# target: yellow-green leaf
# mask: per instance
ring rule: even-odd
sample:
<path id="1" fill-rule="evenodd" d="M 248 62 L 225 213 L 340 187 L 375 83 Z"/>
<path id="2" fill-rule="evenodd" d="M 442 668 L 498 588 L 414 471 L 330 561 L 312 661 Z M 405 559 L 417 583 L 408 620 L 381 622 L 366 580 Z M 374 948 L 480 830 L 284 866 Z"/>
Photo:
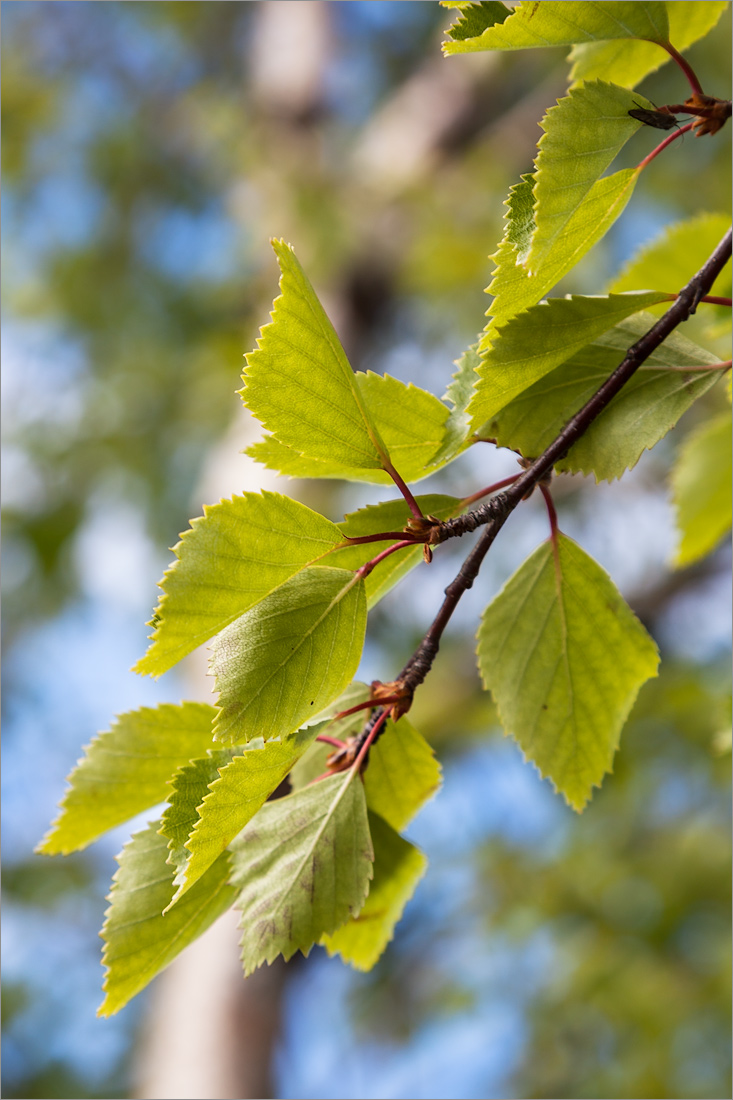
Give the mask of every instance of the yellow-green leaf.
<path id="1" fill-rule="evenodd" d="M 270 741 L 263 745 L 250 745 L 245 752 L 223 762 L 196 804 L 196 819 L 191 825 L 185 843 L 187 862 L 179 861 L 174 883 L 179 888 L 172 900 L 172 905 L 195 884 L 254 816 L 314 740 L 321 726 L 313 725 L 285 737 L 280 741 Z M 165 834 L 171 836 L 170 826 Z"/>
<path id="2" fill-rule="evenodd" d="M 558 532 L 556 549 L 549 540 L 527 559 L 484 612 L 478 635 L 478 662 L 483 681 L 494 697 L 505 732 L 516 739 L 524 753 L 555 786 L 575 810 L 581 811 L 605 773 L 610 772 L 624 722 L 643 683 L 656 674 L 659 660 L 656 646 L 600 566 L 573 541 Z"/>
<path id="3" fill-rule="evenodd" d="M 245 493 L 204 509 L 204 517 L 195 518 L 174 549 L 177 558 L 160 583 L 163 593 L 150 625 L 155 627 L 147 654 L 134 665 L 137 672 L 158 677 L 186 655 L 219 632 L 304 567 L 320 559 L 342 540 L 338 526 L 299 502 L 276 493 Z"/>
<path id="4" fill-rule="evenodd" d="M 650 291 L 608 296 L 553 298 L 533 306 L 494 331 L 491 343 L 478 369 L 479 379 L 469 409 L 474 430 L 485 436 L 484 424 L 521 393 L 620 321 L 656 302 L 667 299 L 666 293 Z"/>
<path id="5" fill-rule="evenodd" d="M 311 947 L 344 923 L 363 906 L 372 873 L 373 850 L 369 832 L 363 786 L 358 776 L 350 772 L 329 777 L 282 799 L 267 803 L 232 844 L 232 882 L 238 892 L 235 907 L 241 911 L 242 957 L 245 975 L 281 954 L 288 960 L 298 949 L 307 955 Z"/>
<path id="6" fill-rule="evenodd" d="M 143 708 L 120 715 L 110 729 L 98 735 L 85 749 L 85 755 L 68 777 L 69 787 L 61 804 L 61 812 L 37 850 L 45 854 L 65 854 L 85 847 L 108 830 L 165 800 L 170 792 L 169 782 L 176 769 L 214 746 L 212 727 L 216 712 L 212 706 L 190 702 L 177 705 L 163 704 L 155 708 Z"/>
<path id="7" fill-rule="evenodd" d="M 299 572 L 221 632 L 213 642 L 210 670 L 215 679 L 219 711 L 214 732 L 216 740 L 233 745 L 259 737 L 267 740 L 288 735 L 330 703 L 353 678 L 362 653 L 366 621 L 365 583 L 347 570 L 313 567 Z"/>
<path id="8" fill-rule="evenodd" d="M 257 350 L 247 355 L 247 367 L 243 375 L 245 386 L 240 394 L 248 408 L 279 441 L 308 457 L 341 463 L 347 467 L 380 468 L 388 458 L 387 450 L 380 436 L 337 336 L 291 247 L 283 241 L 274 240 L 273 245 L 281 270 L 281 295 L 275 300 L 271 322 L 262 328 Z"/>
<path id="9" fill-rule="evenodd" d="M 227 882 L 230 866 L 229 853 L 222 855 L 181 904 L 168 914 L 162 915 L 173 893 L 172 870 L 166 863 L 168 851 L 165 837 L 159 835 L 157 821 L 132 837 L 118 858 L 119 868 L 115 875 L 101 935 L 105 942 L 103 961 L 107 971 L 103 987 L 107 995 L 97 1014 L 106 1017 L 117 1012 L 233 904 L 236 892 Z"/>
<path id="10" fill-rule="evenodd" d="M 417 885 L 427 868 L 427 859 L 421 851 L 403 838 L 380 817 L 370 811 L 369 824 L 374 850 L 374 875 L 365 904 L 359 912 L 333 933 L 324 937 L 322 943 L 330 955 L 339 955 L 358 970 L 367 971 L 373 967 L 393 937 L 394 929 Z"/>
<path id="11" fill-rule="evenodd" d="M 679 567 L 688 565 L 709 553 L 731 527 L 732 478 L 731 473 L 731 417 L 729 411 L 702 424 L 687 436 L 672 474 L 672 488 L 680 540 L 674 564 Z"/>
<path id="12" fill-rule="evenodd" d="M 406 827 L 426 801 L 436 793 L 441 784 L 441 768 L 429 744 L 403 716 L 396 724 L 389 718 L 384 732 L 370 751 L 369 763 L 364 774 L 364 780 L 367 802 L 370 809 L 398 831 Z"/>
<path id="13" fill-rule="evenodd" d="M 512 15 L 503 22 L 491 25 L 476 37 L 445 42 L 442 47 L 446 54 L 492 50 L 515 50 L 601 41 L 607 39 L 645 39 L 655 42 L 665 42 L 668 35 L 667 5 L 662 2 L 583 2 L 579 0 L 569 4 L 566 0 L 543 0 L 539 3 L 525 2 L 518 4 Z"/>
<path id="14" fill-rule="evenodd" d="M 645 77 L 671 60 L 671 55 L 655 42 L 638 40 L 619 39 L 574 45 L 568 58 L 573 62 L 570 79 L 576 84 L 600 77 L 631 88 L 635 87 Z M 690 45 L 704 36 L 715 26 L 728 5 L 728 0 L 707 0 L 703 4 L 696 0 L 674 0 L 666 5 L 669 23 L 668 39 L 680 53 L 685 51 Z"/>

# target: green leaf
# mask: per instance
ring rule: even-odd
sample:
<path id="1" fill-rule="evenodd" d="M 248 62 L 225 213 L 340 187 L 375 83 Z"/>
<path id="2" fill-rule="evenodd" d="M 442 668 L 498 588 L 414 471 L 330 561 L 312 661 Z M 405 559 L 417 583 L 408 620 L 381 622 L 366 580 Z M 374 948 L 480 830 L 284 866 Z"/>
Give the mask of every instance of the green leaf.
<path id="1" fill-rule="evenodd" d="M 404 499 L 400 498 L 361 509 L 346 516 L 345 522 L 340 525 L 344 535 L 353 538 L 386 531 L 400 532 L 412 515 Z M 401 550 L 381 561 L 365 579 L 367 605 L 370 609 L 396 584 L 416 566 L 423 562 L 422 544 L 413 548 Z M 335 567 L 355 569 L 390 545 L 389 541 L 358 545 L 334 551 L 328 560 Z M 460 511 L 460 501 L 453 497 L 432 494 L 416 497 L 417 502 L 425 515 L 433 515 L 440 519 L 447 519 Z"/>
<path id="2" fill-rule="evenodd" d="M 657 42 L 617 40 L 598 43 L 588 43 L 573 46 L 569 56 L 572 63 L 571 80 L 576 84 L 601 77 L 630 88 L 634 87 L 645 77 L 671 60 L 670 54 L 658 47 Z M 708 33 L 718 21 L 728 5 L 728 1 L 699 3 L 676 0 L 667 5 L 669 24 L 669 40 L 680 53 Z"/>
<path id="3" fill-rule="evenodd" d="M 135 671 L 158 676 L 242 615 L 299 571 L 322 558 L 342 538 L 338 527 L 303 504 L 276 493 L 247 493 L 204 508 L 204 516 L 193 520 L 174 549 L 177 559 L 159 584 L 164 591 L 150 625 L 155 625 L 151 646 L 145 656 L 135 664 Z"/>
<path id="4" fill-rule="evenodd" d="M 180 899 L 201 877 L 254 816 L 287 775 L 297 760 L 315 740 L 321 725 L 314 725 L 287 736 L 281 741 L 270 741 L 261 746 L 252 745 L 243 753 L 223 762 L 218 773 L 213 774 L 194 806 L 195 817 L 184 840 L 184 859 L 178 863 L 174 882 L 178 889 L 170 904 L 178 904 Z"/>
<path id="5" fill-rule="evenodd" d="M 701 268 L 730 227 L 730 214 L 701 214 L 666 228 L 659 236 L 639 249 L 613 282 L 610 292 L 618 292 L 640 287 L 658 287 L 676 293 L 687 283 L 693 273 Z M 727 358 L 730 353 L 730 307 L 703 304 L 685 323 L 685 333 L 688 338 L 706 343 L 713 350 Z M 712 292 L 718 296 L 731 296 L 731 268 L 728 264 L 719 276 Z M 651 312 L 655 314 L 663 312 L 663 307 L 653 307 Z"/>
<path id="6" fill-rule="evenodd" d="M 425 802 L 435 794 L 441 785 L 441 769 L 429 744 L 403 716 L 396 724 L 389 718 L 385 731 L 370 750 L 369 763 L 364 774 L 364 780 L 367 802 L 370 809 L 398 831 L 406 827 Z"/>
<path id="7" fill-rule="evenodd" d="M 347 570 L 313 567 L 296 574 L 219 634 L 213 643 L 210 670 L 215 679 L 219 710 L 213 736 L 218 740 L 232 745 L 261 736 L 266 740 L 291 733 L 330 702 L 352 680 L 362 653 L 366 621 L 366 601 L 363 581 Z"/>
<path id="8" fill-rule="evenodd" d="M 219 772 L 232 760 L 235 753 L 242 752 L 242 748 L 209 750 L 205 756 L 194 760 L 178 769 L 170 782 L 172 790 L 168 800 L 168 805 L 162 816 L 160 833 L 168 839 L 168 863 L 175 868 L 177 876 L 184 871 L 191 854 L 186 846 L 189 835 L 199 819 L 198 809 L 209 790 L 209 785 L 219 777 Z"/>
<path id="9" fill-rule="evenodd" d="M 264 962 L 271 962 L 281 953 L 287 960 L 300 949 L 305 955 L 325 935 L 333 932 L 362 908 L 372 873 L 373 851 L 369 831 L 363 784 L 350 772 L 332 776 L 286 797 L 266 804 L 231 846 L 233 867 L 231 881 L 240 893 L 235 904 L 241 912 L 242 958 L 245 974 L 250 974 Z"/>
<path id="10" fill-rule="evenodd" d="M 311 458 L 340 462 L 347 467 L 380 468 L 388 456 L 337 336 L 291 247 L 284 242 L 273 240 L 273 245 L 282 273 L 280 284 L 282 294 L 275 300 L 271 322 L 262 328 L 257 350 L 247 355 L 247 367 L 243 375 L 245 386 L 240 392 L 246 406 L 280 442 Z"/>
<path id="11" fill-rule="evenodd" d="M 354 374 L 356 383 L 389 453 L 392 462 L 404 480 L 411 483 L 426 477 L 442 464 L 430 460 L 442 442 L 449 410 L 435 395 L 411 384 L 407 385 L 392 377 L 369 372 Z M 267 467 L 293 477 L 336 478 L 382 484 L 393 484 L 392 478 L 382 469 L 351 468 L 334 458 L 320 459 L 305 457 L 292 447 L 286 447 L 273 435 L 247 448 L 247 453 Z"/>
<path id="12" fill-rule="evenodd" d="M 480 435 L 486 435 L 483 425 L 521 393 L 619 321 L 669 296 L 662 292 L 637 292 L 620 295 L 590 297 L 576 296 L 549 299 L 512 318 L 502 328 L 494 330 L 492 341 L 478 371 L 479 381 L 469 410 L 474 428 Z"/>
<path id="13" fill-rule="evenodd" d="M 435 395 L 412 384 L 407 385 L 388 375 L 379 375 L 370 371 L 356 376 L 359 388 L 389 452 L 390 459 L 405 481 L 412 482 L 420 480 L 438 467 L 432 457 L 442 442 L 449 410 Z"/>
<path id="14" fill-rule="evenodd" d="M 731 424 L 730 411 L 702 424 L 687 436 L 672 474 L 673 497 L 681 536 L 674 563 L 678 567 L 688 565 L 709 553 L 731 527 Z"/>
<path id="15" fill-rule="evenodd" d="M 453 41 L 457 41 L 475 38 L 479 36 L 487 29 L 497 23 L 501 23 L 511 14 L 511 10 L 505 7 L 503 3 L 490 0 L 484 0 L 474 3 L 469 2 L 445 3 L 441 0 L 442 6 L 460 9 L 457 21 L 445 32 Z"/>
<path id="16" fill-rule="evenodd" d="M 436 464 L 451 461 L 468 446 L 471 433 L 470 418 L 467 411 L 478 380 L 476 370 L 481 364 L 478 342 L 468 348 L 459 359 L 454 362 L 457 368 L 445 395 L 445 400 L 449 400 L 453 406 L 445 425 L 445 433 L 443 442 L 431 461 Z"/>
<path id="17" fill-rule="evenodd" d="M 666 227 L 656 238 L 641 247 L 612 282 L 608 292 L 618 293 L 645 287 L 660 287 L 676 294 L 703 264 L 714 250 L 730 226 L 730 214 L 704 213 Z"/>
<path id="18" fill-rule="evenodd" d="M 323 938 L 322 943 L 331 956 L 338 954 L 358 970 L 367 971 L 373 967 L 393 937 L 395 927 L 427 868 L 427 859 L 421 851 L 404 839 L 377 815 L 369 812 L 369 823 L 374 849 L 374 875 L 366 902 L 358 915 L 353 917 L 332 934 Z"/>
<path id="19" fill-rule="evenodd" d="M 98 1012 L 102 1017 L 114 1014 L 139 992 L 189 944 L 205 931 L 221 914 L 231 907 L 236 891 L 227 884 L 230 859 L 228 853 L 224 854 L 174 911 L 163 916 L 163 912 L 172 894 L 172 870 L 166 865 L 167 847 L 165 838 L 159 835 L 157 822 L 132 837 L 118 858 L 119 868 L 114 877 L 106 918 L 101 934 L 105 942 L 103 961 L 108 970 L 104 983 L 106 997 Z"/>
<path id="20" fill-rule="evenodd" d="M 520 3 L 506 21 L 489 27 L 476 37 L 443 43 L 443 49 L 446 54 L 492 50 L 511 50 L 566 45 L 612 39 L 640 38 L 656 42 L 666 42 L 668 34 L 667 5 L 662 2 L 627 2 L 590 3 L 579 0 L 571 4 L 564 1 L 544 0 L 540 3 Z"/>
<path id="21" fill-rule="evenodd" d="M 668 432 L 691 405 L 721 379 L 717 358 L 675 332 L 652 354 L 556 467 L 560 471 L 594 473 L 597 481 L 617 478 L 636 464 L 645 449 L 650 449 Z M 624 358 L 626 352 L 655 322 L 651 315 L 641 312 L 609 330 L 517 397 L 481 428 L 482 434 L 496 439 L 499 446 L 508 447 L 529 458 L 541 454 L 572 416 L 586 403 Z M 698 369 L 708 363 L 713 368 L 709 372 Z"/>
<path id="22" fill-rule="evenodd" d="M 69 787 L 61 803 L 61 813 L 37 849 L 42 854 L 66 854 L 85 847 L 104 833 L 168 798 L 170 778 L 179 766 L 202 754 L 213 745 L 212 726 L 216 712 L 212 706 L 190 702 L 177 705 L 164 704 L 154 708 L 143 708 L 120 715 L 109 730 L 100 734 L 85 748 L 85 755 L 68 777 Z"/>
<path id="23" fill-rule="evenodd" d="M 539 143 L 536 163 L 535 210 L 535 232 L 525 266 L 531 272 L 537 271 L 551 252 L 560 244 L 566 226 L 595 183 L 609 166 L 625 143 L 642 125 L 627 113 L 635 106 L 635 100 L 627 89 L 601 81 L 594 81 L 574 90 L 548 111 L 541 123 L 544 133 Z M 654 109 L 650 102 L 647 109 Z"/>
<path id="24" fill-rule="evenodd" d="M 519 569 L 485 611 L 478 634 L 478 660 L 483 682 L 495 699 L 503 728 L 514 736 L 525 754 L 565 797 L 572 807 L 580 812 L 605 773 L 610 771 L 623 725 L 642 683 L 656 674 L 658 659 L 657 647 L 621 597 L 608 575 L 570 539 L 558 532 L 556 553 L 548 540 Z"/>
<path id="25" fill-rule="evenodd" d="M 487 291 L 495 296 L 488 312 L 492 319 L 487 326 L 480 345 L 481 352 L 490 348 L 497 326 L 539 302 L 554 285 L 600 240 L 623 211 L 632 194 L 638 175 L 637 169 L 627 169 L 597 181 L 568 222 L 559 244 L 548 256 L 533 276 L 522 266 L 529 254 L 534 226 L 531 176 L 525 176 L 520 184 L 513 188 L 508 201 L 509 211 L 505 236 L 496 254 L 492 257 L 497 263 L 492 281 Z"/>

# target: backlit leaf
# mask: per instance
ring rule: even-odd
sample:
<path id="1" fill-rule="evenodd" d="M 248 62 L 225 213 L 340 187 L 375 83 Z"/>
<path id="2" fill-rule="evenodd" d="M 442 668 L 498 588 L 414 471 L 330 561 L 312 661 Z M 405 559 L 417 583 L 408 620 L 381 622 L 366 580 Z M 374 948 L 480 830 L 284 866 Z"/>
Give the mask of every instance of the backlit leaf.
<path id="1" fill-rule="evenodd" d="M 241 395 L 248 408 L 279 441 L 308 457 L 341 463 L 347 467 L 380 468 L 387 457 L 386 449 L 373 422 L 337 336 L 291 247 L 283 241 L 272 241 L 281 270 L 281 295 L 275 300 L 271 322 L 262 328 L 257 350 L 248 354 Z"/>
<path id="2" fill-rule="evenodd" d="M 187 861 L 178 863 L 175 885 L 179 887 L 171 903 L 178 904 L 178 900 L 201 877 L 254 816 L 287 775 L 295 763 L 313 742 L 321 726 L 315 725 L 289 735 L 280 741 L 270 741 L 263 745 L 250 745 L 245 752 L 224 762 L 217 773 L 212 775 L 196 806 L 196 816 L 184 841 Z"/>
<path id="3" fill-rule="evenodd" d="M 417 885 L 427 868 L 427 859 L 421 851 L 404 839 L 379 816 L 369 812 L 369 824 L 374 850 L 374 875 L 365 904 L 357 915 L 352 917 L 332 934 L 323 938 L 322 942 L 330 955 L 338 954 L 357 969 L 367 971 L 373 967 L 393 937 L 394 929 Z"/>
<path id="4" fill-rule="evenodd" d="M 168 805 L 162 816 L 160 833 L 168 839 L 168 863 L 175 868 L 177 874 L 183 872 L 191 854 L 186 846 L 188 838 L 199 817 L 198 809 L 208 792 L 210 784 L 218 778 L 220 769 L 231 761 L 235 753 L 242 752 L 242 748 L 209 750 L 205 756 L 194 760 L 178 769 L 170 782 L 171 792 L 168 798 Z"/>
<path id="5" fill-rule="evenodd" d="M 232 745 L 262 736 L 266 740 L 291 733 L 338 695 L 353 677 L 361 656 L 366 622 L 366 601 L 363 581 L 347 570 L 313 567 L 296 574 L 220 633 L 211 646 L 210 670 L 215 679 L 219 710 L 214 732 L 216 739 Z"/>
<path id="6" fill-rule="evenodd" d="M 193 520 L 174 550 L 177 558 L 160 583 L 163 593 L 153 619 L 152 645 L 135 667 L 136 672 L 158 676 L 224 628 L 304 567 L 322 558 L 342 538 L 339 529 L 322 516 L 298 502 L 276 493 L 247 493 L 204 508 L 204 516 Z"/>
<path id="7" fill-rule="evenodd" d="M 402 716 L 396 724 L 389 718 L 384 732 L 370 751 L 369 762 L 363 777 L 369 809 L 380 816 L 393 828 L 399 831 L 406 827 L 425 802 L 435 794 L 441 785 L 441 769 L 430 745 L 406 718 Z"/>
<path id="8" fill-rule="evenodd" d="M 638 175 L 636 170 L 626 169 L 597 181 L 568 222 L 561 240 L 534 274 L 529 274 L 523 265 L 529 254 L 534 226 L 532 187 L 533 176 L 525 176 L 520 184 L 513 187 L 508 201 L 509 211 L 505 236 L 496 254 L 492 257 L 497 263 L 492 281 L 486 291 L 495 296 L 488 310 L 491 319 L 481 340 L 480 349 L 483 353 L 489 348 L 498 325 L 539 302 L 547 293 L 603 236 L 623 211 L 632 194 Z"/>
<path id="9" fill-rule="evenodd" d="M 453 405 L 445 427 L 444 441 L 432 459 L 434 463 L 448 462 L 458 455 L 468 443 L 471 432 L 470 417 L 467 410 L 478 381 L 476 368 L 481 364 L 478 342 L 466 350 L 455 363 L 457 369 L 444 397 Z"/>
<path id="10" fill-rule="evenodd" d="M 700 268 L 718 244 L 730 226 L 730 215 L 722 213 L 704 213 L 666 227 L 663 232 L 641 247 L 613 280 L 608 291 L 613 294 L 642 288 L 655 287 L 676 293 L 687 283 L 694 272 Z"/>
<path id="11" fill-rule="evenodd" d="M 503 3 L 492 0 L 477 0 L 477 2 L 467 2 L 447 3 L 441 0 L 441 6 L 458 9 L 459 13 L 457 20 L 446 32 L 453 41 L 457 41 L 476 38 L 494 24 L 503 22 L 511 13 L 511 9 L 507 8 Z"/>
<path id="12" fill-rule="evenodd" d="M 677 293 L 703 265 L 730 227 L 730 213 L 700 214 L 665 228 L 662 233 L 641 247 L 613 281 L 608 291 L 616 293 L 633 289 L 654 287 Z M 727 359 L 730 354 L 730 308 L 706 303 L 700 305 L 694 315 L 688 318 L 684 325 L 685 337 L 702 342 Z M 727 264 L 716 280 L 712 293 L 718 296 L 731 297 L 731 267 Z M 650 308 L 652 313 L 659 316 L 667 307 L 662 305 Z"/>
<path id="13" fill-rule="evenodd" d="M 512 50 L 574 44 L 604 40 L 637 38 L 660 42 L 667 41 L 668 27 L 666 4 L 662 2 L 620 2 L 590 3 L 579 0 L 571 4 L 560 0 L 543 0 L 539 3 L 524 2 L 518 5 L 506 21 L 490 26 L 476 37 L 445 42 L 442 47 L 446 54 L 491 50 Z"/>
<path id="14" fill-rule="evenodd" d="M 341 925 L 362 908 L 372 873 L 373 851 L 369 831 L 363 785 L 351 772 L 332 776 L 281 799 L 266 804 L 232 844 L 232 884 L 239 891 L 235 906 L 241 911 L 242 957 L 245 975 L 281 954 L 288 960 L 298 949 L 307 955 L 312 945 Z"/>
<path id="15" fill-rule="evenodd" d="M 487 434 L 484 425 L 519 394 L 621 320 L 669 296 L 661 292 L 650 291 L 608 296 L 553 298 L 535 305 L 494 331 L 493 338 L 478 370 L 479 380 L 469 410 L 474 428 L 482 436 Z"/>
<path id="16" fill-rule="evenodd" d="M 627 89 L 601 81 L 594 81 L 572 91 L 548 111 L 541 123 L 544 133 L 539 143 L 536 163 L 535 210 L 535 231 L 526 264 L 529 271 L 535 272 L 561 240 L 568 222 L 596 182 L 610 165 L 627 140 L 634 134 L 641 124 L 627 113 L 638 103 Z M 642 106 L 653 109 L 653 104 L 638 96 Z"/>
<path id="17" fill-rule="evenodd" d="M 105 944 L 102 963 L 108 968 L 103 987 L 107 995 L 97 1014 L 107 1017 L 117 1012 L 232 905 L 236 891 L 227 883 L 230 861 L 228 852 L 222 855 L 181 904 L 168 914 L 162 915 L 173 891 L 172 870 L 166 863 L 168 853 L 166 839 L 158 834 L 159 822 L 132 836 L 118 858 L 119 868 L 115 874 L 102 934 Z"/>
<path id="18" fill-rule="evenodd" d="M 571 78 L 575 84 L 598 78 L 611 79 L 618 84 L 633 88 L 645 77 L 671 60 L 670 54 L 652 41 L 621 40 L 574 45 L 568 57 L 573 63 Z M 728 5 L 728 0 L 701 3 L 696 0 L 676 0 L 666 5 L 669 23 L 668 39 L 680 53 L 685 51 L 691 44 L 704 36 L 718 21 Z"/>
<path id="19" fill-rule="evenodd" d="M 563 459 L 556 464 L 557 470 L 595 474 L 596 480 L 617 478 L 636 464 L 645 449 L 650 449 L 670 430 L 688 408 L 722 378 L 716 357 L 675 332 L 652 354 Z M 498 441 L 499 445 L 520 451 L 526 458 L 541 454 L 572 416 L 586 403 L 624 358 L 626 351 L 655 323 L 653 316 L 641 312 L 609 330 L 510 402 L 483 426 L 482 432 Z M 709 372 L 698 369 L 708 363 L 713 368 Z"/>
<path id="20" fill-rule="evenodd" d="M 407 385 L 387 375 L 357 373 L 353 376 L 394 464 L 404 480 L 411 483 L 423 479 L 444 463 L 434 461 L 433 456 L 442 441 L 449 412 L 447 407 L 432 394 L 411 384 Z M 319 459 L 302 455 L 293 447 L 287 447 L 272 435 L 248 447 L 246 453 L 269 468 L 291 477 L 332 478 L 381 484 L 393 484 L 392 478 L 383 470 L 351 467 L 333 458 Z"/>
<path id="21" fill-rule="evenodd" d="M 556 554 L 550 540 L 539 547 L 511 578 L 484 613 L 478 635 L 478 662 L 483 681 L 494 697 L 505 732 L 512 734 L 525 754 L 579 812 L 610 769 L 623 725 L 643 681 L 657 674 L 658 654 L 653 642 L 601 567 L 568 537 L 558 533 Z"/>
<path id="22" fill-rule="evenodd" d="M 677 567 L 688 565 L 709 553 L 731 527 L 731 424 L 730 411 L 719 416 L 702 424 L 686 438 L 672 474 L 672 486 L 677 522 L 681 537 L 675 560 Z"/>
<path id="23" fill-rule="evenodd" d="M 144 707 L 119 716 L 109 731 L 100 734 L 85 748 L 85 754 L 68 778 L 69 787 L 61 804 L 61 812 L 37 850 L 45 854 L 65 854 L 85 847 L 105 832 L 166 799 L 170 789 L 167 783 L 178 767 L 203 754 L 214 745 L 212 731 L 215 709 L 208 705 L 189 702 L 178 705 L 163 704 L 155 708 Z"/>

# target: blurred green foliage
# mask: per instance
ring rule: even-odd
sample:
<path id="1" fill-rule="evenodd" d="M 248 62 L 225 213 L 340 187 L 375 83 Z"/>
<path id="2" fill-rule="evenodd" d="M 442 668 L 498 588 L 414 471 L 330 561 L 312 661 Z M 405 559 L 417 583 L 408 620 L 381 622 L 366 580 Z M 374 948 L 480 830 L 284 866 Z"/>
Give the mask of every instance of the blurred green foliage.
<path id="1" fill-rule="evenodd" d="M 12 647 L 33 624 L 52 618 L 86 593 L 77 548 L 99 507 L 132 508 L 156 549 L 171 545 L 203 503 L 194 497 L 203 461 L 237 415 L 242 354 L 252 347 L 277 283 L 267 237 L 290 239 L 319 292 L 339 305 L 335 321 L 354 366 L 378 369 L 390 347 L 418 347 L 416 382 L 441 394 L 456 358 L 482 326 L 493 251 L 501 236 L 507 188 L 532 166 L 540 116 L 566 89 L 567 66 L 556 51 L 450 60 L 439 57 L 439 32 L 451 19 L 437 4 L 321 4 L 326 48 L 318 87 L 286 103 L 257 66 L 263 11 L 273 3 L 58 4 L 3 4 L 2 89 L 4 191 L 3 296 L 6 348 L 5 645 Z M 612 775 L 583 818 L 564 825 L 551 849 L 492 838 L 461 858 L 473 865 L 481 935 L 522 955 L 539 929 L 550 938 L 552 959 L 530 999 L 522 1056 L 507 1096 L 715 1096 L 727 1095 L 729 854 L 726 756 L 715 756 L 714 737 L 725 726 L 718 676 L 702 665 L 669 669 L 641 695 Z M 648 167 L 622 222 L 559 290 L 597 293 L 638 242 L 674 219 L 729 205 L 730 165 L 726 140 L 689 138 Z M 440 971 L 441 943 L 450 935 L 439 915 L 417 928 L 408 924 L 385 963 L 360 989 L 354 1013 L 368 1031 L 407 1036 L 421 1021 L 473 1010 L 478 994 L 458 973 Z M 471 641 L 457 633 L 416 700 L 415 724 L 450 759 L 469 751 L 492 725 L 492 702 L 478 691 Z M 115 1096 L 126 1086 L 114 1063 L 106 1085 L 92 1085 L 49 1049 L 47 1032 L 22 1049 L 5 1096 Z M 6 899 L 48 911 L 87 890 L 91 873 L 83 860 L 57 866 L 28 860 L 5 869 Z M 726 95 L 730 77 L 730 14 L 688 55 L 711 94 Z M 374 637 L 396 669 L 416 640 L 413 620 L 397 623 L 389 600 L 373 616 Z M 7 986 L 6 1033 L 37 1011 L 38 986 Z M 658 103 L 680 100 L 681 76 L 671 63 L 639 88 Z M 638 162 L 654 144 L 641 132 L 624 151 L 616 168 Z M 647 620 L 652 631 L 665 610 L 663 591 Z M 13 675 L 6 676 L 6 701 L 14 699 Z"/>

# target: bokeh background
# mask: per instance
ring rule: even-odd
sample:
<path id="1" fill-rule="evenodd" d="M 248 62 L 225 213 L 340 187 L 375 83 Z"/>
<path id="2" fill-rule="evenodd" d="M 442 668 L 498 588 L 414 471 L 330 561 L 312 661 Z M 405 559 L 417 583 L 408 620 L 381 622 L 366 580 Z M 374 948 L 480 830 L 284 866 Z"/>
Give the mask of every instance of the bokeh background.
<path id="1" fill-rule="evenodd" d="M 729 743 L 730 554 L 725 546 L 696 568 L 669 571 L 676 535 L 665 478 L 681 438 L 725 398 L 716 390 L 619 484 L 565 477 L 555 489 L 561 525 L 607 568 L 663 649 L 663 674 L 644 688 L 622 741 L 615 769 L 582 817 L 574 815 L 501 734 L 475 671 L 472 636 L 482 607 L 547 532 L 541 502 L 531 500 L 511 519 L 452 624 L 437 666 L 415 701 L 414 723 L 435 745 L 445 768 L 445 789 L 419 816 L 409 835 L 427 852 L 431 865 L 386 955 L 371 975 L 356 974 L 320 951 L 241 982 L 234 931 L 225 920 L 113 1020 L 96 1019 L 101 980 L 99 927 L 124 828 L 79 855 L 53 861 L 33 855 L 83 746 L 119 712 L 145 704 L 209 696 L 199 657 L 153 684 L 126 671 L 145 648 L 149 613 L 173 543 L 206 501 L 261 486 L 291 493 L 333 518 L 386 495 L 369 487 L 278 479 L 239 453 L 258 432 L 236 395 L 242 363 L 276 293 L 277 271 L 267 238 L 282 235 L 294 245 L 357 368 L 385 372 L 443 394 L 456 358 L 479 330 L 508 188 L 532 163 L 540 116 L 568 86 L 563 49 L 442 59 L 438 42 L 450 16 L 434 2 L 251 2 L 2 4 L 4 673 L 3 806 L 3 1096 L 8 1097 L 717 1097 L 729 1094 Z M 678 141 L 646 171 L 626 214 L 560 290 L 597 293 L 638 246 L 686 216 L 729 208 L 729 136 Z M 394 591 L 373 614 L 361 677 L 391 679 L 420 638 L 467 547 L 447 547 Z M 515 470 L 514 457 L 486 449 L 463 457 L 424 487 L 467 494 Z M 730 14 L 688 55 L 709 92 L 726 96 L 730 80 Z M 670 63 L 639 89 L 659 104 L 685 98 L 683 79 Z M 656 144 L 656 132 L 640 131 L 618 164 L 635 164 Z"/>

